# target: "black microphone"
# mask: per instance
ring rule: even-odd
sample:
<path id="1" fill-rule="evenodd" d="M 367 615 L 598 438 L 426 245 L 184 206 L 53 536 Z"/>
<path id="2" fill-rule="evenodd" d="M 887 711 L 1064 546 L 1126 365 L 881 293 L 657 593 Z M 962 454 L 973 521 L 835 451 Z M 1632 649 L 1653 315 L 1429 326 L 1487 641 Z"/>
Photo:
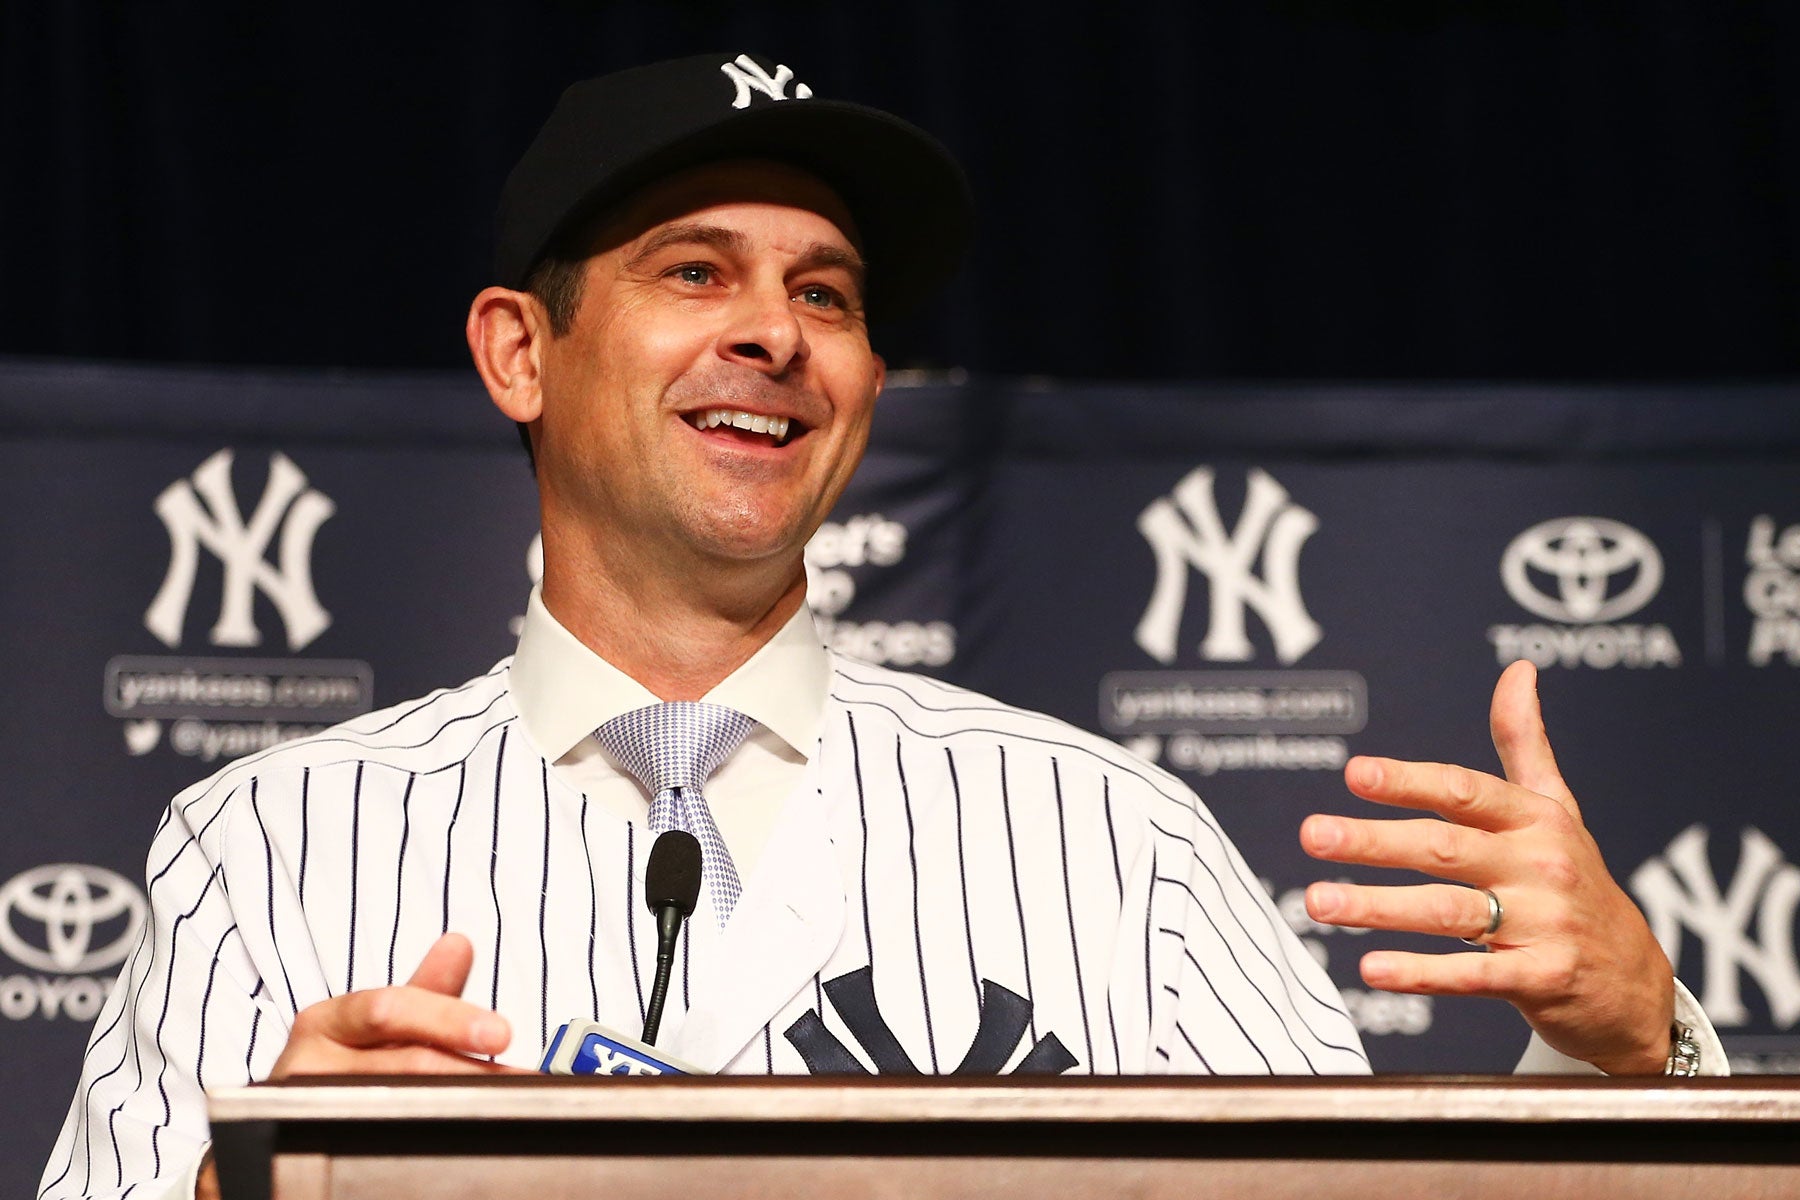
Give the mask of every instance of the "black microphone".
<path id="1" fill-rule="evenodd" d="M 657 966 L 646 1012 L 642 1041 L 653 1046 L 659 1029 L 671 975 L 675 948 L 684 920 L 694 911 L 702 878 L 702 850 L 697 840 L 690 832 L 671 830 L 660 835 L 652 846 L 646 870 L 646 902 L 657 918 L 658 937 Z"/>

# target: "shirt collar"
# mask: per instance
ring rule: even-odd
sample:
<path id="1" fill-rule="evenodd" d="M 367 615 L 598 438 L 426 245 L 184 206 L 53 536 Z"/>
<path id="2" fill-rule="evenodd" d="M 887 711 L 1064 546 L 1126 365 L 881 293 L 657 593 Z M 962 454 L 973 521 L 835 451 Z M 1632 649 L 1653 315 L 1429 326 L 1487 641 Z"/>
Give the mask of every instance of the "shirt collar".
<path id="1" fill-rule="evenodd" d="M 564 627 L 542 603 L 539 588 L 532 589 L 519 642 L 510 670 L 510 689 L 525 732 L 550 761 L 558 761 L 600 725 L 625 712 L 661 702 L 648 689 L 592 651 Z M 703 700 L 734 708 L 767 727 L 803 758 L 810 758 L 816 746 L 830 679 L 830 663 L 805 604 L 744 664 L 706 694 Z"/>

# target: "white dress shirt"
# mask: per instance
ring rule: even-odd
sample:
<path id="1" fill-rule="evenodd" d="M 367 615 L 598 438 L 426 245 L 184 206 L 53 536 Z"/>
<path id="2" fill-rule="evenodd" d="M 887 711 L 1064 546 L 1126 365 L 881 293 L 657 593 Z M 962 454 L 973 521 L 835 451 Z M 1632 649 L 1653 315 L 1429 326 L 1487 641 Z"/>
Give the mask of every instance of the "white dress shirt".
<path id="1" fill-rule="evenodd" d="M 774 827 L 782 805 L 798 785 L 817 746 L 832 666 L 818 637 L 809 611 L 803 606 L 767 643 L 702 699 L 734 709 L 758 722 L 754 730 L 703 785 L 703 792 L 741 878 L 749 878 Z M 514 701 L 525 733 L 560 780 L 623 819 L 644 823 L 652 794 L 592 736 L 597 727 L 622 714 L 662 700 L 588 648 L 555 619 L 535 588 L 531 594 L 511 672 Z"/>

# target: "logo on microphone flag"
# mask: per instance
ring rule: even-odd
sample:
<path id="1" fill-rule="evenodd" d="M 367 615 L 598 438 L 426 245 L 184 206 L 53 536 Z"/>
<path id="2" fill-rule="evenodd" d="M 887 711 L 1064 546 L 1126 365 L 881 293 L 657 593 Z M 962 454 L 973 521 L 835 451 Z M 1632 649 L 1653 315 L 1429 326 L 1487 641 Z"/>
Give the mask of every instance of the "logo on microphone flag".
<path id="1" fill-rule="evenodd" d="M 577 1020 L 563 1024 L 552 1038 L 540 1067 L 542 1073 L 557 1075 L 625 1075 L 650 1076 L 707 1073 L 638 1040 L 610 1030 L 593 1021 Z"/>

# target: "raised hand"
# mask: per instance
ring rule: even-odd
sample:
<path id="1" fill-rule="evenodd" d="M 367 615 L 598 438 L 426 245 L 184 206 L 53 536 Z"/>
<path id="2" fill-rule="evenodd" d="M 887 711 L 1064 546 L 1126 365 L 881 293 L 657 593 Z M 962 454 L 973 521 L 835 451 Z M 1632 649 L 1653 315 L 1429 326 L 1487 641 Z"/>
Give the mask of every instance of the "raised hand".
<path id="1" fill-rule="evenodd" d="M 1345 766 L 1346 786 L 1364 800 L 1436 815 L 1406 820 L 1357 819 L 1316 813 L 1301 826 L 1300 844 L 1315 859 L 1414 870 L 1454 883 L 1384 886 L 1315 882 L 1306 893 L 1307 912 L 1323 923 L 1478 939 L 1485 950 L 1438 955 L 1375 950 L 1361 960 L 1361 977 L 1372 987 L 1399 992 L 1496 997 L 1511 1002 L 1550 1046 L 1613 1074 L 1660 1073 L 1668 1056 L 1674 996 L 1672 969 L 1638 909 L 1612 878 L 1555 761 L 1537 702 L 1535 668 L 1517 661 L 1500 676 L 1489 721 L 1506 779 L 1452 765 L 1357 757 Z M 1487 934 L 1495 910 L 1486 893 L 1491 893 L 1502 911 L 1498 926 Z"/>

